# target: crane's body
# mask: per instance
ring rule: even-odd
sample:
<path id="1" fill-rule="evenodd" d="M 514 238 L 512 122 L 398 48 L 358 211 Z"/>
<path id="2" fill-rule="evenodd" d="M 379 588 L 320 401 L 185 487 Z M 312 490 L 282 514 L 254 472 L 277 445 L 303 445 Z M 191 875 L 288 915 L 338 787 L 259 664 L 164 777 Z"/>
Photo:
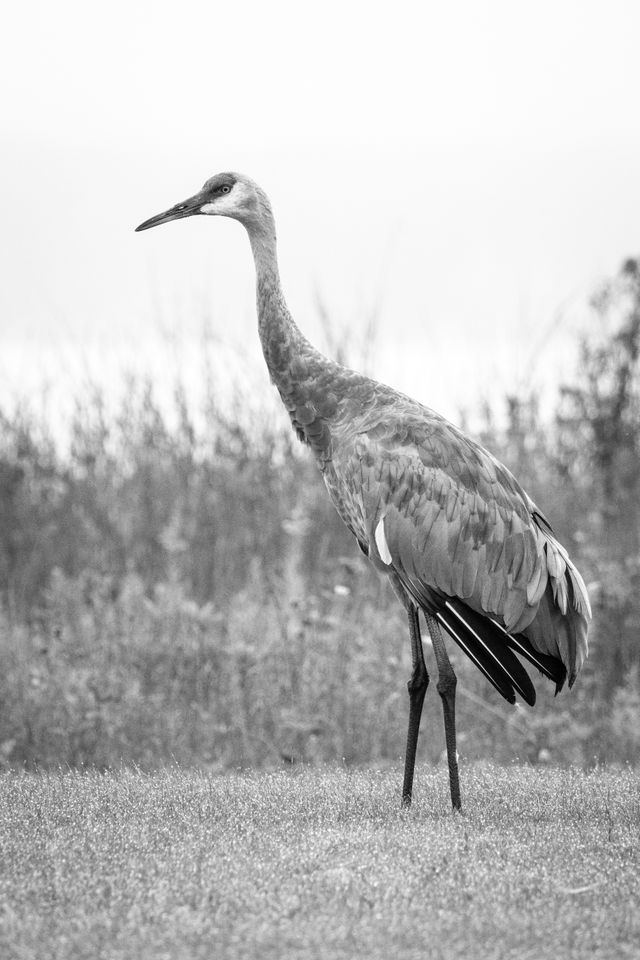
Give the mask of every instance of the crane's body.
<path id="1" fill-rule="evenodd" d="M 305 339 L 290 315 L 279 283 L 274 218 L 266 194 L 246 176 L 226 172 L 210 179 L 195 197 L 140 225 L 139 230 L 194 214 L 221 215 L 240 220 L 248 231 L 256 266 L 259 333 L 268 370 L 300 439 L 312 450 L 335 508 L 375 567 L 389 578 L 408 614 L 413 665 L 409 686 L 410 710 L 403 802 L 411 801 L 415 754 L 422 706 L 429 680 L 422 649 L 418 611 L 424 611 L 439 671 L 438 690 L 442 698 L 453 807 L 460 807 L 455 733 L 455 678 L 440 630 L 442 625 L 507 701 L 514 703 L 517 695 L 533 706 L 536 692 L 516 653 L 533 664 L 560 688 L 567 677 L 571 687 L 587 652 L 587 626 L 591 613 L 585 584 L 545 518 L 508 469 L 490 453 L 436 413 L 395 390 L 344 367 L 322 355 Z"/>

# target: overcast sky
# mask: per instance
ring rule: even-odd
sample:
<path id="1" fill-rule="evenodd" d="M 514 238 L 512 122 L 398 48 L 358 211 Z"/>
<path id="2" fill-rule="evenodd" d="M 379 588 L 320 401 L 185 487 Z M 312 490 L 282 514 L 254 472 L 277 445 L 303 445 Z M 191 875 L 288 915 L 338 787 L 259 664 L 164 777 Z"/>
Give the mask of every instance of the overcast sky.
<path id="1" fill-rule="evenodd" d="M 84 1 L 24 2 L 6 12 L 0 76 L 3 94 L 0 140 L 2 175 L 0 322 L 0 395 L 34 390 L 43 378 L 64 392 L 83 369 L 117 383 L 122 367 L 162 369 L 159 327 L 180 333 L 183 363 L 190 364 L 205 316 L 225 344 L 245 344 L 250 357 L 258 357 L 250 248 L 239 224 L 201 217 L 134 235 L 136 224 L 195 192 L 214 172 L 235 168 L 257 179 L 272 197 L 278 225 L 282 277 L 290 307 L 303 331 L 322 344 L 315 301 L 321 295 L 338 329 L 349 325 L 356 339 L 374 312 L 379 320 L 374 373 L 455 419 L 460 408 L 534 381 L 543 388 L 574 365 L 574 338 L 589 291 L 625 257 L 640 252 L 640 5 L 634 2 L 453 3 L 297 2 L 142 2 L 114 0 L 101 9 Z"/>

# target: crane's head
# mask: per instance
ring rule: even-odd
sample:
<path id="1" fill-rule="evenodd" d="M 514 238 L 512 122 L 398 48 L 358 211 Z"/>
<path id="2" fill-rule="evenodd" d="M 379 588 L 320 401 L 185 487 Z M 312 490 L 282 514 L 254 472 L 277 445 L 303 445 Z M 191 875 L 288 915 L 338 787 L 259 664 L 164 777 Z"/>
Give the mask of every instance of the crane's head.
<path id="1" fill-rule="evenodd" d="M 192 197 L 145 221 L 137 227 L 135 231 L 141 231 L 174 220 L 196 215 L 215 215 L 233 218 L 238 220 L 248 227 L 258 224 L 271 215 L 268 199 L 262 190 L 249 178 L 238 173 L 227 172 L 216 175 L 207 180 L 202 189 Z"/>

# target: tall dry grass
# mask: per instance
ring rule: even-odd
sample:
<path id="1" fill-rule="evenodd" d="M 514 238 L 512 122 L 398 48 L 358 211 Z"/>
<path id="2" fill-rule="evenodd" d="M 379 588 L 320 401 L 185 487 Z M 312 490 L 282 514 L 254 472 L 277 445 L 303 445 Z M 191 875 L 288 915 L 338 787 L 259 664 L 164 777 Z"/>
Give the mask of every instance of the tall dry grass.
<path id="1" fill-rule="evenodd" d="M 315 467 L 295 440 L 282 412 L 267 398 L 246 417 L 243 393 L 218 397 L 211 382 L 206 382 L 204 409 L 191 410 L 185 383 L 178 380 L 169 410 L 150 383 L 131 380 L 120 407 L 113 411 L 96 388 L 79 396 L 64 450 L 52 437 L 50 424 L 24 407 L 0 414 L 0 753 L 5 764 L 111 764 L 124 760 L 151 767 L 172 759 L 218 767 L 339 759 L 355 762 L 397 760 L 403 749 L 408 653 L 402 612 L 359 552 L 329 503 Z M 467 661 L 455 657 L 460 678 L 460 749 L 465 755 L 561 762 L 636 762 L 640 757 L 639 621 L 640 617 L 640 413 L 638 357 L 640 341 L 640 273 L 632 261 L 595 303 L 598 338 L 583 343 L 584 374 L 563 392 L 555 423 L 543 422 L 534 397 L 508 398 L 502 428 L 487 414 L 481 439 L 516 472 L 547 513 L 593 589 L 592 655 L 573 693 L 555 700 L 543 690 L 536 712 L 509 710 Z M 438 697 L 430 691 L 423 751 L 435 761 L 442 752 Z"/>

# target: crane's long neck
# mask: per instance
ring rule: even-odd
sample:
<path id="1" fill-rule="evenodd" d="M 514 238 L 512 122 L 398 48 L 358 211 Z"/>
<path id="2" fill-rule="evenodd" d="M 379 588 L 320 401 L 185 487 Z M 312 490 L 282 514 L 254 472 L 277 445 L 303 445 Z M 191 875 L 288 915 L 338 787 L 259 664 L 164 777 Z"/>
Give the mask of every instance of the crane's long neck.
<path id="1" fill-rule="evenodd" d="M 271 212 L 267 206 L 260 222 L 247 225 L 256 267 L 259 332 L 263 350 L 270 376 L 277 388 L 298 435 L 311 446 L 321 464 L 331 458 L 331 421 L 336 412 L 337 400 L 334 390 L 341 368 L 318 351 L 307 341 L 291 317 L 280 284 L 277 259 L 275 229 Z"/>
<path id="2" fill-rule="evenodd" d="M 296 395 L 306 394 L 311 387 L 309 363 L 331 365 L 330 361 L 317 351 L 305 338 L 295 323 L 288 309 L 281 286 L 278 268 L 275 230 L 272 216 L 265 216 L 264 221 L 248 230 L 256 268 L 258 325 L 264 355 L 271 378 L 284 398 L 290 396 L 293 388 Z"/>

